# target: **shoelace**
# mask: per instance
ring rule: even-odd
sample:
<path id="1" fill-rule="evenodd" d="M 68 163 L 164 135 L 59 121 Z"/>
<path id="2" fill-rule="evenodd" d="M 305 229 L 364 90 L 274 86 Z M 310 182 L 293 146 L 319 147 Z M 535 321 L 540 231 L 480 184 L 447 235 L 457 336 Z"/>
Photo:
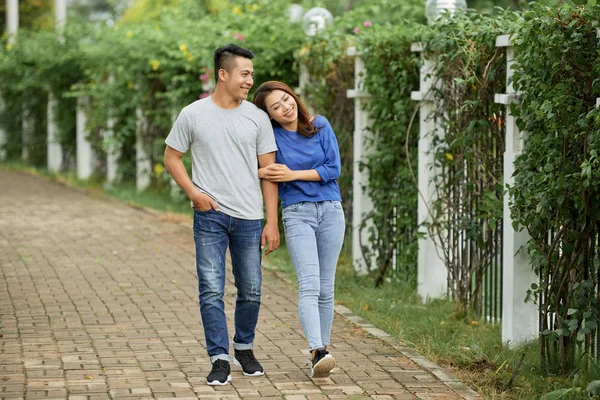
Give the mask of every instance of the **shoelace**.
<path id="1" fill-rule="evenodd" d="M 216 370 L 227 372 L 228 363 L 226 361 L 222 360 L 219 359 L 218 361 L 217 359 L 213 365 L 213 368 L 218 369 Z"/>
<path id="2" fill-rule="evenodd" d="M 237 357 L 239 362 L 242 363 L 246 361 L 257 362 L 256 358 L 255 357 L 251 351 L 238 351 L 237 355 L 235 356 Z"/>

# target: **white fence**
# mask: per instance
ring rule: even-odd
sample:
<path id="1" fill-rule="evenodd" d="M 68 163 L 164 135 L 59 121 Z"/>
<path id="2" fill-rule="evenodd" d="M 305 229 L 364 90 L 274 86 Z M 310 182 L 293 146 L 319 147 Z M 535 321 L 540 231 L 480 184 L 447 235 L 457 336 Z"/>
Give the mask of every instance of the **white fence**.
<path id="1" fill-rule="evenodd" d="M 434 178 L 440 171 L 433 168 L 432 135 L 443 136 L 439 126 L 431 117 L 434 105 L 431 95 L 432 83 L 432 63 L 424 56 L 420 74 L 420 89 L 411 94 L 412 99 L 420 102 L 420 121 L 418 153 L 419 170 L 418 183 L 419 190 L 418 215 L 419 226 L 423 235 L 419 242 L 418 265 L 418 292 L 425 301 L 445 296 L 448 289 L 448 271 L 440 255 L 442 250 L 438 248 L 423 224 L 429 220 L 429 205 L 435 200 L 432 182 Z M 537 279 L 525 251 L 519 251 L 528 240 L 525 232 L 516 232 L 513 228 L 508 205 L 509 195 L 507 190 L 504 195 L 503 225 L 502 336 L 503 342 L 514 345 L 536 337 L 538 333 L 538 314 L 534 303 L 525 303 L 526 292 Z M 514 160 L 520 154 L 522 147 L 521 135 L 508 106 L 517 100 L 511 85 L 513 50 L 508 36 L 499 36 L 496 43 L 497 47 L 505 47 L 507 52 L 507 84 L 506 93 L 495 95 L 495 102 L 507 105 L 506 130 L 506 147 L 504 157 L 504 184 L 513 185 Z M 358 86 L 354 91 L 349 91 L 348 96 L 355 99 L 355 115 L 354 162 L 356 166 L 365 159 L 364 141 L 360 139 L 368 127 L 368 115 L 363 106 L 363 102 L 368 100 L 368 95 Z M 361 217 L 369 212 L 373 207 L 359 184 L 366 178 L 354 170 L 354 215 L 353 228 L 360 226 Z M 354 232 L 353 258 L 356 271 L 364 271 L 365 266 L 361 264 L 362 256 L 356 242 L 358 233 Z M 353 49 L 347 53 L 356 57 L 356 73 L 365 73 L 360 57 Z M 423 52 L 423 47 L 416 42 L 410 49 L 415 52 Z"/>

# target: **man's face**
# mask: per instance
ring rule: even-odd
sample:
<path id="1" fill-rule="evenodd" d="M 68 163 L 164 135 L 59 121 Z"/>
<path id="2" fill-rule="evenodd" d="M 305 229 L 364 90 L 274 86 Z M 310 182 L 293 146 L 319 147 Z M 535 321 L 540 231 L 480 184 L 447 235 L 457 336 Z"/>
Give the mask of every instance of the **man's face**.
<path id="1" fill-rule="evenodd" d="M 224 70 L 225 86 L 226 91 L 236 100 L 244 100 L 247 98 L 248 94 L 254 83 L 253 78 L 254 73 L 252 60 L 243 57 L 239 57 L 235 57 L 235 63 L 229 69 L 229 71 Z"/>

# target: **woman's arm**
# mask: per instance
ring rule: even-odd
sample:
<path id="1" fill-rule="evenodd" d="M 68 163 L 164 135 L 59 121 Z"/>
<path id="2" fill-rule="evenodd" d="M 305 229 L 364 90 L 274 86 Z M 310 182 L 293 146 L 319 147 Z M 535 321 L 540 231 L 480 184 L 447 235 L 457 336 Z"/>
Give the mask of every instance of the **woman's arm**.
<path id="1" fill-rule="evenodd" d="M 315 169 L 309 170 L 299 170 L 295 171 L 291 170 L 285 164 L 272 164 L 264 168 L 259 169 L 259 179 L 265 179 L 272 182 L 288 182 L 297 180 L 310 181 L 321 181 L 321 177 Z"/>

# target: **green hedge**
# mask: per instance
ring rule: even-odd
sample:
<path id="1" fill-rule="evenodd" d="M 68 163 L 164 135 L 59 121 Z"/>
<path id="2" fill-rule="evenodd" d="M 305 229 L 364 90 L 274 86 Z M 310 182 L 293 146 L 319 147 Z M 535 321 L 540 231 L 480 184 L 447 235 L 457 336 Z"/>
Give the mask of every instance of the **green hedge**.
<path id="1" fill-rule="evenodd" d="M 538 7 L 524 14 L 514 42 L 515 62 L 514 86 L 518 93 L 519 106 L 511 107 L 519 114 L 518 125 L 524 134 L 524 152 L 515 162 L 515 183 L 511 190 L 511 210 L 515 225 L 525 228 L 531 237 L 527 249 L 540 282 L 532 287 L 529 297 L 540 306 L 542 335 L 542 357 L 551 367 L 557 359 L 562 371 L 566 371 L 579 362 L 581 353 L 592 355 L 598 323 L 598 277 L 600 262 L 599 236 L 600 232 L 600 171 L 598 157 L 600 146 L 599 115 L 595 99 L 600 96 L 599 76 L 600 66 L 597 32 L 600 19 L 600 9 L 596 6 L 580 7 L 564 6 L 559 9 Z"/>
<path id="2" fill-rule="evenodd" d="M 54 32 L 44 31 L 33 33 L 21 31 L 15 45 L 5 43 L 0 54 L 0 90 L 9 108 L 0 120 L 10 136 L 7 148 L 9 156 L 20 157 L 20 118 L 25 89 L 34 95 L 25 97 L 36 101 L 27 108 L 36 113 L 45 109 L 47 91 L 51 89 L 61 101 L 58 118 L 61 142 L 67 154 L 66 159 L 72 159 L 75 140 L 74 130 L 75 96 L 90 96 L 91 106 L 87 109 L 90 138 L 95 149 L 102 157 L 107 147 L 102 132 L 106 130 L 109 119 L 113 118 L 114 130 L 113 145 L 121 151 L 121 179 L 131 178 L 134 174 L 133 144 L 135 140 L 136 108 L 140 107 L 149 123 L 143 135 L 145 146 L 153 164 L 160 165 L 164 148 L 164 139 L 180 109 L 195 100 L 210 88 L 212 79 L 212 57 L 215 48 L 228 43 L 235 43 L 253 50 L 257 56 L 255 60 L 255 87 L 265 80 L 278 79 L 297 86 L 298 75 L 295 54 L 301 46 L 304 35 L 299 25 L 289 23 L 280 2 L 264 1 L 244 8 L 234 7 L 217 15 L 208 15 L 195 19 L 176 10 L 165 14 L 158 20 L 139 23 L 123 23 L 112 27 L 91 25 L 71 20 L 60 40 Z M 44 166 L 45 146 L 38 145 L 30 150 L 36 165 Z M 36 119 L 35 143 L 43 144 L 45 139 L 45 127 L 41 119 Z M 154 184 L 165 184 L 167 178 L 163 169 L 157 166 Z"/>

